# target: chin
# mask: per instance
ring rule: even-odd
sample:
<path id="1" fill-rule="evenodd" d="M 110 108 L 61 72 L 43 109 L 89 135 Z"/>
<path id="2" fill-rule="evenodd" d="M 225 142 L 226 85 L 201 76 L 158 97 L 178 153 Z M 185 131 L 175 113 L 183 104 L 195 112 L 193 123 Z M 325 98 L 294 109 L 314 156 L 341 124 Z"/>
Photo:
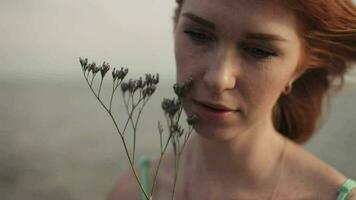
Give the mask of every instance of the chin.
<path id="1" fill-rule="evenodd" d="M 226 142 L 231 140 L 238 136 L 241 131 L 239 128 L 234 127 L 229 128 L 225 127 L 219 127 L 205 126 L 201 124 L 197 124 L 194 129 L 197 134 L 202 137 L 206 139 L 215 141 L 220 142 Z"/>

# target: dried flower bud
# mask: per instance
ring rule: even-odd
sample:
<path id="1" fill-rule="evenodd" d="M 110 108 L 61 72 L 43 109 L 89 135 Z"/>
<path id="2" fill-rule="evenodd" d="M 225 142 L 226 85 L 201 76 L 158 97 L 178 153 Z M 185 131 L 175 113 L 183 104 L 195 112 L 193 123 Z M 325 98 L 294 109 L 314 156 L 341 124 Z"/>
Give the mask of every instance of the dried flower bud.
<path id="1" fill-rule="evenodd" d="M 159 75 L 157 72 L 156 76 L 153 76 L 153 80 L 151 81 L 155 84 L 158 84 L 159 80 Z"/>
<path id="2" fill-rule="evenodd" d="M 145 81 L 146 85 L 152 85 L 152 75 L 150 74 L 145 74 Z"/>
<path id="3" fill-rule="evenodd" d="M 123 80 L 127 74 L 128 73 L 128 69 L 126 68 L 121 67 L 121 68 L 120 70 L 116 70 L 114 73 L 116 74 L 112 76 L 115 76 L 117 79 L 122 80 Z"/>
<path id="4" fill-rule="evenodd" d="M 180 126 L 176 124 L 174 124 L 170 126 L 170 133 L 176 136 L 181 137 L 183 135 L 184 131 L 184 129 Z"/>
<path id="5" fill-rule="evenodd" d="M 180 109 L 181 105 L 181 104 L 179 100 L 175 100 L 175 98 L 171 99 L 173 100 L 169 99 L 164 99 L 162 102 L 162 108 L 166 114 L 167 114 L 171 117 L 173 117 L 177 112 Z"/>
<path id="6" fill-rule="evenodd" d="M 129 87 L 128 83 L 124 82 L 122 83 L 121 84 L 121 89 L 123 93 L 127 93 L 126 92 L 129 88 Z"/>
<path id="7" fill-rule="evenodd" d="M 120 70 L 116 70 L 115 73 L 116 78 L 120 80 L 121 80 L 122 74 Z"/>
<path id="8" fill-rule="evenodd" d="M 191 89 L 191 88 L 193 84 L 193 79 L 194 78 L 190 77 L 184 82 L 184 84 L 187 90 Z"/>
<path id="9" fill-rule="evenodd" d="M 137 84 L 137 80 L 134 80 L 130 79 L 128 83 L 128 89 L 130 93 L 134 93 L 138 88 Z"/>
<path id="10" fill-rule="evenodd" d="M 101 73 L 102 79 L 110 69 L 110 67 L 109 63 L 104 62 L 100 70 L 101 72 Z"/>
<path id="11" fill-rule="evenodd" d="M 123 76 L 122 74 L 122 79 L 126 78 L 125 77 L 128 73 L 128 68 L 124 68 L 123 70 L 122 68 Z"/>
<path id="12" fill-rule="evenodd" d="M 86 71 L 88 63 L 88 58 L 82 59 L 83 58 L 79 58 L 79 60 L 83 70 Z"/>
<path id="13" fill-rule="evenodd" d="M 89 63 L 88 70 L 89 72 L 93 70 L 96 66 L 96 63 L 94 62 L 90 64 Z"/>
<path id="14" fill-rule="evenodd" d="M 99 66 L 94 66 L 92 69 L 92 73 L 94 74 L 98 73 L 101 69 L 101 67 Z"/>
<path id="15" fill-rule="evenodd" d="M 176 95 L 180 98 L 181 98 L 187 95 L 190 89 L 191 89 L 192 83 L 192 78 L 189 78 L 189 79 L 181 84 L 178 83 L 174 84 L 173 88 Z"/>
<path id="16" fill-rule="evenodd" d="M 179 97 L 183 97 L 182 87 L 179 83 L 175 83 L 173 86 L 174 91 L 177 96 Z"/>
<path id="17" fill-rule="evenodd" d="M 137 87 L 141 89 L 144 87 L 144 84 L 141 76 L 137 81 Z"/>
<path id="18" fill-rule="evenodd" d="M 116 74 L 116 69 L 114 68 L 113 67 L 112 74 L 113 81 L 115 81 L 117 77 Z"/>
<path id="19" fill-rule="evenodd" d="M 145 90 L 144 88 L 144 91 L 147 96 L 150 96 L 155 92 L 156 88 L 153 84 L 152 86 L 148 86 Z"/>
<path id="20" fill-rule="evenodd" d="M 198 117 L 195 115 L 191 115 L 193 116 L 188 116 L 187 121 L 188 124 L 192 126 L 198 123 Z"/>

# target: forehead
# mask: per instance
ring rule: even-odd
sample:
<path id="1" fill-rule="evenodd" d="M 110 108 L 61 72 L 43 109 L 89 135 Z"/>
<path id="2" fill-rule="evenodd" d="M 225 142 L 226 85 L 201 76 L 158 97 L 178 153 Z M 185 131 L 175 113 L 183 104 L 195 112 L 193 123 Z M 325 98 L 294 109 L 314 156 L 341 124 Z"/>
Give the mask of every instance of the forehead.
<path id="1" fill-rule="evenodd" d="M 222 30 L 225 32 L 231 32 L 236 33 L 244 31 L 254 31 L 272 33 L 277 33 L 288 38 L 296 35 L 297 23 L 294 13 L 281 5 L 280 1 L 270 0 L 186 0 L 183 5 L 181 14 L 185 12 L 190 12 L 215 24 L 217 30 Z"/>

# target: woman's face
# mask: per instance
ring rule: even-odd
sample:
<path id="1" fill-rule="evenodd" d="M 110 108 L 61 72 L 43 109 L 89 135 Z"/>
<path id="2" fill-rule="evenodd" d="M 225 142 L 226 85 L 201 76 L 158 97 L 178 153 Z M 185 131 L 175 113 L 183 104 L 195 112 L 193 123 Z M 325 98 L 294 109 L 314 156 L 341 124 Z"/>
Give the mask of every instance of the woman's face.
<path id="1" fill-rule="evenodd" d="M 209 138 L 215 138 L 221 140 L 231 139 L 241 133 L 252 129 L 257 130 L 272 124 L 272 109 L 288 82 L 297 78 L 296 69 L 301 59 L 301 41 L 298 36 L 296 19 L 290 11 L 271 1 L 251 0 L 185 0 L 174 32 L 175 42 L 175 53 L 177 68 L 177 81 L 181 82 L 191 77 L 193 78 L 193 88 L 184 101 L 184 108 L 187 115 L 198 115 L 199 122 L 195 129 L 199 134 Z"/>

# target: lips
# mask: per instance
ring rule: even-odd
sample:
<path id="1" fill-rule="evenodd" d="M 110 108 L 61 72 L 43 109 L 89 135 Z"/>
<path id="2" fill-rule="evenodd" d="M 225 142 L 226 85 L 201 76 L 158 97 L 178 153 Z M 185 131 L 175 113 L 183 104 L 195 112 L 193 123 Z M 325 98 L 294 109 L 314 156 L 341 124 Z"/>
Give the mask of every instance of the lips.
<path id="1" fill-rule="evenodd" d="M 237 111 L 237 109 L 234 109 L 228 106 L 226 106 L 222 104 L 212 103 L 204 101 L 199 101 L 193 100 L 197 103 L 207 108 L 208 109 L 214 110 L 222 112 Z"/>
<path id="2" fill-rule="evenodd" d="M 215 121 L 227 120 L 232 114 L 240 110 L 236 109 L 232 109 L 231 107 L 226 106 L 222 104 L 218 104 L 204 101 L 199 101 L 193 100 L 193 101 L 197 106 L 197 114 L 201 117 L 205 118 L 209 118 Z"/>
<path id="3" fill-rule="evenodd" d="M 217 104 L 213 104 L 204 102 L 200 102 L 201 105 L 210 109 L 212 109 L 218 111 L 224 112 L 225 110 L 225 112 L 230 111 L 234 111 L 234 110 L 225 106 Z"/>

